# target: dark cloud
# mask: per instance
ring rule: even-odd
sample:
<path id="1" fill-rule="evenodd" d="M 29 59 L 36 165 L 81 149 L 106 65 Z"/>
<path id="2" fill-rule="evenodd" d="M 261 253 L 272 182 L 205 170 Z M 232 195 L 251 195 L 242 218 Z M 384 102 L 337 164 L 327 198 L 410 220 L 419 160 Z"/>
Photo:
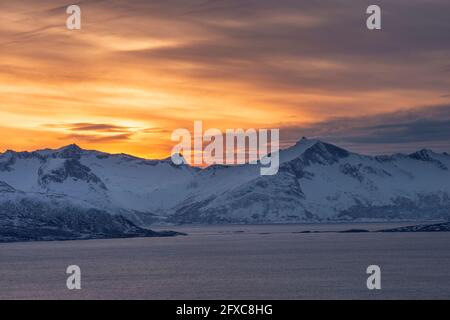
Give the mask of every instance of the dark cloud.
<path id="1" fill-rule="evenodd" d="M 369 90 L 373 91 L 387 88 L 432 90 L 448 88 L 450 81 L 442 71 L 444 65 L 448 65 L 450 24 L 448 17 L 450 1 L 378 1 L 383 10 L 383 30 L 378 32 L 368 31 L 365 25 L 365 10 L 371 1 L 251 1 L 245 2 L 232 0 L 225 3 L 206 2 L 201 9 L 192 11 L 179 22 L 173 21 L 175 27 L 184 22 L 208 32 L 203 40 L 193 41 L 174 47 L 129 52 L 125 54 L 149 61 L 191 62 L 196 68 L 189 75 L 194 77 L 216 79 L 239 79 L 243 81 L 277 89 L 308 90 L 319 87 L 326 90 Z M 313 61 L 325 61 L 339 68 L 317 67 Z M 282 64 L 289 61 L 290 67 Z"/>
<path id="2" fill-rule="evenodd" d="M 82 1 L 84 28 L 100 36 L 116 35 L 125 38 L 136 38 L 152 40 L 181 40 L 183 44 L 162 48 L 109 53 L 111 59 L 131 60 L 140 59 L 143 64 L 154 65 L 159 62 L 166 62 L 170 64 L 187 63 L 192 65 L 188 77 L 240 81 L 278 90 L 312 90 L 319 87 L 323 90 L 344 91 L 374 91 L 383 89 L 434 90 L 446 90 L 450 84 L 450 80 L 443 70 L 448 70 L 450 22 L 450 2 L 445 0 L 422 1 L 418 0 L 376 1 L 382 8 L 382 31 L 368 31 L 365 25 L 366 9 L 373 1 L 332 0 L 312 1 L 286 0 L 282 1 L 264 0 L 239 0 L 215 1 L 193 0 L 147 1 L 106 0 L 102 1 Z M 45 41 L 62 45 L 66 52 L 88 53 L 92 43 L 70 44 L 67 35 L 55 35 Z M 29 41 L 31 37 L 44 36 L 47 28 L 57 27 L 53 24 L 15 35 L 18 41 Z M 42 1 L 49 4 L 57 2 L 50 8 L 41 13 L 52 17 L 67 4 L 63 1 Z M 333 64 L 336 68 L 321 67 L 313 62 L 322 62 Z M 51 56 L 52 61 L 58 61 L 58 56 Z M 81 39 L 69 38 L 74 42 Z M 58 50 L 60 56 L 64 50 Z"/>
<path id="3" fill-rule="evenodd" d="M 56 129 L 64 129 L 75 133 L 66 134 L 59 138 L 60 140 L 84 142 L 89 143 L 104 143 L 126 141 L 131 139 L 140 130 L 133 130 L 136 128 L 100 123 L 61 123 L 57 124 L 47 124 L 42 127 Z"/>
<path id="4" fill-rule="evenodd" d="M 120 126 L 112 124 L 96 123 L 61 123 L 57 124 L 46 124 L 42 127 L 61 129 L 66 129 L 72 131 L 94 131 L 107 133 L 110 132 L 128 132 L 131 130 L 137 128 L 132 127 Z"/>
<path id="5" fill-rule="evenodd" d="M 82 123 L 76 123 L 74 124 L 68 124 L 67 127 L 68 128 L 73 131 L 89 131 L 110 132 L 126 132 L 133 128 L 132 127 L 128 127 L 120 126 L 109 124 L 104 124 Z"/>
<path id="6" fill-rule="evenodd" d="M 103 136 L 92 134 L 91 135 L 85 134 L 72 134 L 66 135 L 63 137 L 61 137 L 61 140 L 68 141 L 74 141 L 92 143 L 104 143 L 121 141 L 125 141 L 129 140 L 132 136 L 133 135 L 128 133 L 126 134 L 119 134 L 113 135 Z"/>
<path id="7" fill-rule="evenodd" d="M 273 112 L 293 113 L 292 122 L 299 113 L 322 119 L 345 113 L 348 119 L 337 118 L 305 127 L 282 124 L 283 143 L 292 143 L 304 134 L 369 152 L 415 149 L 421 147 L 449 150 L 449 106 L 421 107 L 425 103 L 448 102 L 450 42 L 450 0 L 379 0 L 375 2 L 382 7 L 382 31 L 368 31 L 365 25 L 367 6 L 374 3 L 370 0 L 226 0 L 96 0 L 80 1 L 83 19 L 82 32 L 69 34 L 64 27 L 64 8 L 69 4 L 62 0 L 25 1 L 23 7 L 4 0 L 0 5 L 0 13 L 13 13 L 0 29 L 2 53 L 0 73 L 11 76 L 6 80 L 21 78 L 51 79 L 56 82 L 63 80 L 75 84 L 97 80 L 121 85 L 129 79 L 115 78 L 125 74 L 132 79 L 137 70 L 148 73 L 150 79 L 138 78 L 138 85 L 149 83 L 149 91 L 153 90 L 154 73 L 173 77 L 173 92 L 182 92 L 188 85 L 190 91 L 205 92 L 213 87 L 219 97 L 233 94 L 233 89 L 248 86 L 255 90 L 242 89 L 243 100 L 272 107 Z M 133 135 L 130 128 L 98 123 L 75 123 L 58 127 L 75 132 L 73 138 L 98 140 L 103 139 L 127 140 Z M 392 107 L 405 108 L 422 107 L 408 112 L 399 112 L 359 118 L 354 114 L 369 114 Z M 169 45 L 144 46 L 134 45 L 159 41 L 174 41 Z M 152 128 L 141 133 L 164 133 L 163 129 Z M 313 96 L 312 101 L 303 102 L 304 97 L 296 98 L 296 94 Z M 23 14 L 24 7 L 33 8 L 29 14 Z M 182 113 L 191 111 L 176 105 Z M 416 100 L 415 105 L 403 105 Z"/>
<path id="8" fill-rule="evenodd" d="M 46 124 L 41 127 L 53 129 L 62 129 L 75 133 L 66 134 L 59 139 L 64 140 L 86 142 L 90 143 L 109 142 L 113 142 L 129 140 L 139 134 L 162 134 L 167 133 L 168 137 L 172 131 L 164 128 L 140 128 L 101 123 L 58 123 L 56 124 Z"/>
<path id="9" fill-rule="evenodd" d="M 309 126 L 301 127 L 285 127 L 281 129 L 281 138 L 284 145 L 289 145 L 296 141 L 302 136 L 320 139 L 350 148 L 356 151 L 373 153 L 412 152 L 424 148 L 430 148 L 440 152 L 450 151 L 450 105 L 428 107 L 404 112 L 398 112 L 366 117 L 339 119 L 335 119 Z"/>

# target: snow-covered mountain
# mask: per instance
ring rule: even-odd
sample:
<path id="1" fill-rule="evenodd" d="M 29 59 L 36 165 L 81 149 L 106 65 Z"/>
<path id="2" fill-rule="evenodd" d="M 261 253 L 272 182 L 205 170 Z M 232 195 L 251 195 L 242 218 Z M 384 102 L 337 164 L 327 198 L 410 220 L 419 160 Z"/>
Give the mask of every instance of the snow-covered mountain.
<path id="1" fill-rule="evenodd" d="M 33 202 L 44 208 L 34 215 L 49 213 L 64 217 L 77 210 L 87 215 L 110 214 L 114 217 L 122 216 L 138 225 L 145 226 L 157 223 L 260 223 L 372 219 L 382 220 L 403 219 L 446 219 L 450 217 L 450 155 L 424 150 L 408 155 L 401 154 L 375 157 L 356 154 L 318 140 L 302 139 L 293 147 L 280 151 L 280 168 L 278 174 L 273 176 L 260 176 L 259 166 L 251 165 L 229 166 L 213 166 L 203 169 L 196 168 L 186 165 L 176 166 L 169 160 L 146 160 L 122 154 L 114 155 L 101 152 L 84 150 L 73 144 L 56 150 L 41 150 L 33 152 L 20 152 L 8 151 L 0 155 L 0 225 L 4 224 L 5 216 L 14 215 L 7 220 L 21 219 L 21 212 L 33 213 Z"/>
<path id="2" fill-rule="evenodd" d="M 322 141 L 303 139 L 294 146 L 280 152 L 281 163 L 278 174 L 274 176 L 259 176 L 259 171 L 248 166 L 208 168 L 200 172 L 195 185 L 198 192 L 191 192 L 183 202 L 177 204 L 171 211 L 169 217 L 171 221 L 188 223 L 197 222 L 246 222 L 250 223 L 355 220 L 433 219 L 446 219 L 450 217 L 450 156 L 446 154 L 438 154 L 428 150 L 422 150 L 412 154 L 374 157 L 355 154 Z"/>
<path id="3" fill-rule="evenodd" d="M 64 240 L 137 237 L 170 236 L 178 235 L 178 233 L 169 231 L 156 232 L 137 226 L 129 220 L 120 215 L 113 215 L 108 212 L 93 208 L 90 204 L 72 200 L 70 197 L 61 194 L 29 193 L 16 190 L 5 182 L 0 182 L 0 242 L 40 240 Z"/>

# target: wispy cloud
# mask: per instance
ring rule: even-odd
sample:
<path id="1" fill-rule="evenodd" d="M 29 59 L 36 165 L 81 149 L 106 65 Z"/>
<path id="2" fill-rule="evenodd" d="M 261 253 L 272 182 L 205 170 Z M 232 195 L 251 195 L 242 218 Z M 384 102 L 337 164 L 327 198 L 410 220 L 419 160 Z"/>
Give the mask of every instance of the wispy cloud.
<path id="1" fill-rule="evenodd" d="M 65 140 L 73 142 L 96 143 L 110 143 L 131 140 L 137 135 L 151 133 L 158 133 L 160 129 L 156 128 L 153 132 L 152 128 L 143 128 L 103 123 L 90 123 L 85 122 L 81 123 L 66 123 L 46 124 L 39 126 L 46 129 L 55 130 L 60 133 L 59 140 Z"/>
<path id="2" fill-rule="evenodd" d="M 365 26 L 365 10 L 372 1 L 246 0 L 174 0 L 168 1 L 86 0 L 78 2 L 82 9 L 82 30 L 73 33 L 65 28 L 67 2 L 62 0 L 25 0 L 0 2 L 0 107 L 0 135 L 14 127 L 23 131 L 23 137 L 0 143 L 0 148 L 12 148 L 33 140 L 32 132 L 38 123 L 67 123 L 65 127 L 45 128 L 49 141 L 64 137 L 84 139 L 93 148 L 103 148 L 100 138 L 124 134 L 106 148 L 147 156 L 149 148 L 160 156 L 166 155 L 170 149 L 170 131 L 180 127 L 187 127 L 195 120 L 203 120 L 211 127 L 225 128 L 248 127 L 282 127 L 291 132 L 290 142 L 302 135 L 317 135 L 358 145 L 368 143 L 376 151 L 392 145 L 392 140 L 383 139 L 383 132 L 393 132 L 393 127 L 376 127 L 386 122 L 396 126 L 398 143 L 409 149 L 411 143 L 436 138 L 428 143 L 443 146 L 438 133 L 431 133 L 434 124 L 444 132 L 446 123 L 420 123 L 430 110 L 427 106 L 450 103 L 449 89 L 450 23 L 450 2 L 445 0 L 417 0 L 377 1 L 383 10 L 383 29 L 379 32 L 368 31 Z M 423 115 L 403 126 L 398 112 L 423 109 Z M 350 132 L 338 131 L 349 124 L 356 129 Z M 372 127 L 365 124 L 366 118 L 375 123 Z M 385 120 L 377 120 L 380 114 L 386 114 Z M 140 123 L 137 129 L 127 123 Z"/>
<path id="3" fill-rule="evenodd" d="M 127 132 L 132 131 L 139 128 L 132 127 L 128 127 L 111 124 L 97 123 L 62 123 L 58 124 L 44 124 L 43 127 L 51 128 L 56 129 L 64 129 L 72 131 L 88 131 L 109 132 Z"/>
<path id="4" fill-rule="evenodd" d="M 88 143 L 109 143 L 113 142 L 130 140 L 132 136 L 132 134 L 119 134 L 104 136 L 97 135 L 93 134 L 89 135 L 85 134 L 69 134 L 60 138 L 60 140 L 67 141 L 78 141 Z"/>

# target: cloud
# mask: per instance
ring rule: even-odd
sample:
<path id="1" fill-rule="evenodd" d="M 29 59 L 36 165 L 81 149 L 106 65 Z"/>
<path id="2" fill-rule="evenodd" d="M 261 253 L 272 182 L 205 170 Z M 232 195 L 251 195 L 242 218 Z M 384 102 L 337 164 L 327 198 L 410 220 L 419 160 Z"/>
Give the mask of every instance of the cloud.
<path id="1" fill-rule="evenodd" d="M 133 126 L 127 126 L 105 123 L 97 123 L 81 122 L 79 123 L 67 123 L 45 124 L 38 127 L 53 130 L 65 134 L 60 139 L 76 140 L 80 141 L 93 143 L 96 142 L 111 142 L 116 141 L 129 140 L 138 135 L 166 134 L 169 138 L 171 131 L 165 128 L 159 127 L 149 128 Z"/>
<path id="2" fill-rule="evenodd" d="M 0 89 L 1 113 L 0 128 L 11 126 L 33 128 L 40 123 L 67 123 L 50 129 L 71 137 L 100 142 L 105 139 L 134 142 L 116 145 L 133 154 L 154 146 L 160 153 L 171 146 L 166 143 L 171 130 L 191 124 L 193 120 L 206 120 L 218 127 L 274 127 L 280 123 L 288 136 L 284 143 L 292 142 L 302 135 L 317 136 L 359 148 L 366 144 L 369 152 L 377 152 L 386 148 L 411 149 L 414 143 L 445 148 L 446 119 L 434 115 L 437 109 L 426 106 L 448 103 L 450 42 L 448 38 L 450 31 L 450 2 L 446 0 L 380 0 L 376 3 L 382 7 L 382 31 L 368 31 L 365 25 L 366 9 L 373 1 L 333 0 L 312 1 L 308 0 L 169 0 L 86 0 L 78 2 L 82 10 L 82 31 L 70 32 L 65 27 L 67 0 L 24 0 L 19 2 L 2 1 L 0 5 Z M 139 128 L 116 125 L 116 123 L 143 123 Z M 24 119 L 13 125 L 6 119 Z M 409 109 L 412 116 L 399 113 Z M 152 135 L 152 142 L 147 141 L 145 134 Z M 102 123 L 109 118 L 113 124 Z"/>
<path id="3" fill-rule="evenodd" d="M 443 105 L 420 108 L 413 110 L 376 115 L 364 117 L 334 119 L 308 126 L 300 127 L 292 127 L 286 126 L 281 128 L 281 137 L 283 144 L 288 145 L 299 139 L 300 135 L 320 139 L 350 148 L 356 151 L 373 153 L 412 152 L 422 148 L 429 148 L 442 152 L 450 150 L 450 105 Z"/>
<path id="4" fill-rule="evenodd" d="M 305 1 L 279 1 L 248 1 L 243 7 L 240 1 L 227 1 L 226 5 L 211 2 L 207 2 L 202 10 L 193 11 L 181 23 L 187 23 L 194 29 L 201 27 L 205 32 L 197 31 L 199 38 L 177 46 L 127 52 L 127 56 L 149 62 L 188 63 L 195 67 L 188 72 L 191 77 L 210 80 L 225 79 L 250 83 L 263 87 L 286 91 L 317 89 L 342 92 L 373 91 L 385 89 L 423 89 L 435 90 L 448 88 L 450 80 L 441 70 L 448 62 L 450 43 L 446 40 L 450 30 L 447 13 L 450 9 L 450 3 L 443 1 L 432 1 L 422 4 L 417 1 L 380 1 L 384 10 L 383 21 L 384 30 L 377 33 L 368 31 L 365 26 L 365 9 L 370 2 L 364 1 L 324 1 L 313 6 Z M 312 25 L 304 24 L 305 17 L 318 21 Z M 181 22 L 169 21 L 177 26 Z M 332 64 L 339 68 L 326 68 Z M 221 25 L 215 21 L 224 21 Z"/>
<path id="5" fill-rule="evenodd" d="M 411 90 L 417 89 L 444 90 L 449 87 L 450 81 L 444 71 L 448 67 L 450 23 L 448 17 L 450 2 L 437 0 L 424 2 L 416 0 L 380 1 L 383 12 L 383 31 L 370 33 L 365 26 L 365 10 L 371 1 L 325 1 L 317 2 L 290 0 L 283 1 L 263 0 L 229 0 L 225 2 L 191 0 L 161 1 L 117 1 L 85 1 L 81 2 L 86 32 L 71 36 L 62 28 L 57 28 L 60 18 L 56 19 L 66 2 L 60 1 L 40 13 L 48 24 L 43 27 L 26 28 L 7 38 L 15 38 L 27 47 L 45 42 L 49 50 L 29 51 L 29 57 L 55 64 L 60 60 L 70 63 L 76 61 L 93 65 L 92 54 L 99 53 L 113 61 L 136 62 L 142 65 L 162 66 L 173 64 L 190 64 L 189 70 L 177 70 L 184 77 L 199 79 L 251 83 L 261 88 L 270 88 L 283 91 L 316 90 L 334 92 L 354 91 L 373 91 L 393 88 Z M 152 42 L 172 43 L 173 45 L 151 46 Z M 113 49 L 127 47 L 126 51 Z M 51 1 L 43 1 L 50 6 Z M 65 50 L 54 50 L 59 47 Z M 105 58 L 102 63 L 108 64 Z"/>
<path id="6" fill-rule="evenodd" d="M 70 124 L 66 124 L 62 126 L 72 131 L 89 131 L 110 132 L 127 132 L 136 128 L 130 127 L 121 126 L 110 124 L 106 124 L 86 123 L 72 123 Z"/>
<path id="7" fill-rule="evenodd" d="M 64 134 L 58 138 L 61 140 L 74 141 L 90 143 L 108 143 L 124 141 L 132 139 L 137 133 L 146 131 L 145 129 L 102 123 L 60 123 L 56 124 L 45 124 L 40 127 L 59 131 Z"/>
<path id="8" fill-rule="evenodd" d="M 137 128 L 133 127 L 123 126 L 113 124 L 99 123 L 89 123 L 67 123 L 47 124 L 43 124 L 42 127 L 54 129 L 63 129 L 73 131 L 88 131 L 109 132 L 128 132 Z"/>
<path id="9" fill-rule="evenodd" d="M 159 127 L 157 128 L 147 128 L 142 130 L 143 133 L 147 133 L 151 134 L 158 133 L 160 134 L 161 133 L 170 135 L 172 131 L 166 128 Z"/>
<path id="10" fill-rule="evenodd" d="M 91 143 L 108 143 L 120 141 L 126 141 L 131 139 L 132 138 L 132 134 L 127 133 L 129 134 L 120 134 L 104 136 L 97 135 L 93 134 L 89 135 L 85 134 L 69 134 L 64 136 L 60 138 L 60 140 L 69 141 L 77 141 Z"/>

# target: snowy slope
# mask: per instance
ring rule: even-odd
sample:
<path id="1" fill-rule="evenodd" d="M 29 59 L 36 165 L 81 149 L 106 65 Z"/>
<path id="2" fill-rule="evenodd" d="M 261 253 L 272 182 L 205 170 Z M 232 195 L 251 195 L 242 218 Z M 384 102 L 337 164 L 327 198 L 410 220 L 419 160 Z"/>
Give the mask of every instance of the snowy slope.
<path id="1" fill-rule="evenodd" d="M 258 223 L 369 219 L 385 220 L 400 219 L 437 219 L 448 218 L 450 214 L 450 156 L 423 149 L 413 154 L 373 157 L 356 154 L 318 140 L 303 139 L 292 147 L 280 152 L 280 172 L 274 176 L 260 176 L 260 167 L 253 165 L 227 166 L 213 166 L 203 169 L 194 168 L 187 165 L 176 166 L 169 160 L 146 160 L 122 154 L 114 155 L 96 151 L 84 150 L 73 144 L 56 150 L 49 149 L 32 152 L 20 152 L 8 151 L 0 155 L 0 204 L 11 198 L 32 199 L 46 203 L 47 209 L 66 207 L 71 207 L 123 216 L 137 224 L 146 225 L 155 223 Z"/>
<path id="2" fill-rule="evenodd" d="M 241 168 L 221 168 L 220 179 L 198 180 L 199 188 L 202 192 L 177 205 L 172 212 L 171 220 L 177 222 L 239 223 L 292 222 L 356 219 L 374 219 L 381 220 L 404 219 L 434 219 L 449 218 L 450 211 L 450 156 L 443 154 L 437 154 L 425 149 L 411 155 L 399 155 L 384 157 L 374 157 L 358 155 L 320 141 L 304 139 L 289 149 L 280 152 L 281 163 L 279 173 L 275 176 L 261 176 L 250 168 L 244 175 Z"/>
<path id="3" fill-rule="evenodd" d="M 122 154 L 115 155 L 94 151 L 83 150 L 75 145 L 70 145 L 63 148 L 55 150 L 48 149 L 29 153 L 8 151 L 0 156 L 0 180 L 24 192 L 37 192 L 49 194 L 60 194 L 69 196 L 73 201 L 86 202 L 99 209 L 116 213 L 142 213 L 150 215 L 154 211 L 158 211 L 168 203 L 164 197 L 151 195 L 162 187 L 189 181 L 198 169 L 185 166 L 174 166 L 170 159 L 153 161 L 137 158 Z"/>
<path id="4" fill-rule="evenodd" d="M 0 242 L 29 241 L 94 239 L 107 238 L 170 236 L 178 235 L 178 233 L 169 231 L 157 232 L 142 228 L 137 226 L 127 219 L 119 215 L 112 215 L 108 212 L 93 207 L 88 203 L 80 202 L 63 195 L 36 193 L 29 193 L 17 190 L 0 180 Z"/>

